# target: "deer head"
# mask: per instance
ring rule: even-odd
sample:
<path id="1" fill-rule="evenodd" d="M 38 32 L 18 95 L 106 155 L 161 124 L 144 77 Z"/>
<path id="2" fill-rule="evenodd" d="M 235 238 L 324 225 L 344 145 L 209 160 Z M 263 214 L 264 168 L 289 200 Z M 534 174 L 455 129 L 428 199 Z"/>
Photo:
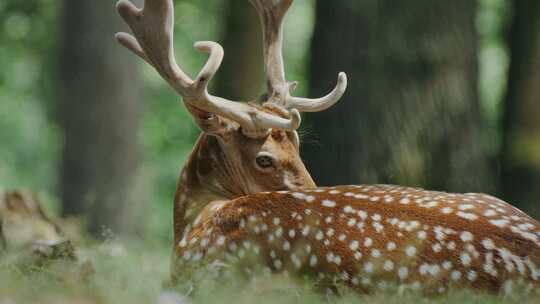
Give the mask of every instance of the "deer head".
<path id="1" fill-rule="evenodd" d="M 291 95 L 298 83 L 286 81 L 282 50 L 283 33 L 282 21 L 293 0 L 250 0 L 259 13 L 263 30 L 265 66 L 268 90 L 262 102 L 241 103 L 208 94 L 207 86 L 219 68 L 224 54 L 222 47 L 216 42 L 205 41 L 195 43 L 196 50 L 210 54 L 208 60 L 196 77 L 192 79 L 177 65 L 174 54 L 173 34 L 174 9 L 172 0 L 146 0 L 143 9 L 139 9 L 127 0 L 120 0 L 117 5 L 117 9 L 134 34 L 117 33 L 117 40 L 153 67 L 183 99 L 185 105 L 203 132 L 183 171 L 176 195 L 175 210 L 176 222 L 180 222 L 189 203 L 196 202 L 195 212 L 211 201 L 227 200 L 256 192 L 315 187 L 314 183 L 299 156 L 299 141 L 297 131 L 301 123 L 300 112 L 312 112 L 323 111 L 337 102 L 345 92 L 347 81 L 345 73 L 339 73 L 337 85 L 327 96 L 317 99 L 298 98 Z"/>

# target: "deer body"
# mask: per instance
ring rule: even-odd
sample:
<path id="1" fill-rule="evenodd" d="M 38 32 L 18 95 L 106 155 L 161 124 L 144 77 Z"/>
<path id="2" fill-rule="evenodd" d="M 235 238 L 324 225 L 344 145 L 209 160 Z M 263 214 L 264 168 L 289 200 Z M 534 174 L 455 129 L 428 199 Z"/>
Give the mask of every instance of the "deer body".
<path id="1" fill-rule="evenodd" d="M 451 287 L 470 287 L 510 294 L 514 288 L 533 289 L 539 286 L 540 270 L 540 223 L 505 202 L 484 194 L 452 194 L 390 185 L 368 185 L 364 186 L 345 186 L 307 190 L 261 193 L 207 207 L 184 235 L 176 247 L 177 265 L 179 272 L 185 264 L 237 261 L 254 254 L 273 271 L 306 274 L 342 282 L 362 291 L 385 288 L 394 284 L 414 289 L 444 292 Z"/>
<path id="2" fill-rule="evenodd" d="M 395 283 L 406 287 L 443 292 L 452 286 L 465 286 L 508 293 L 520 285 L 531 291 L 539 286 L 540 246 L 540 224 L 507 203 L 483 194 L 450 194 L 403 187 L 382 185 L 317 188 L 301 160 L 297 130 L 300 124 L 300 112 L 321 112 L 337 102 L 345 92 L 347 81 L 345 73 L 339 73 L 337 85 L 328 95 L 316 100 L 291 96 L 297 84 L 286 80 L 282 54 L 283 19 L 293 0 L 250 0 L 259 13 L 263 31 L 264 55 L 268 89 L 261 102 L 245 103 L 231 101 L 208 93 L 207 85 L 217 71 L 223 57 L 223 50 L 219 44 L 209 41 L 195 43 L 195 49 L 209 54 L 208 61 L 193 80 L 181 69 L 174 58 L 173 37 L 174 4 L 172 0 L 146 0 L 144 8 L 140 10 L 126 0 L 120 0 L 116 7 L 135 35 L 118 33 L 117 40 L 153 67 L 183 99 L 184 104 L 203 132 L 181 173 L 174 201 L 174 244 L 173 275 L 188 267 L 202 263 L 219 264 L 229 261 L 245 260 L 250 270 L 254 265 L 248 257 L 254 257 L 271 271 L 313 275 L 332 281 L 339 280 L 359 290 L 368 291 Z"/>

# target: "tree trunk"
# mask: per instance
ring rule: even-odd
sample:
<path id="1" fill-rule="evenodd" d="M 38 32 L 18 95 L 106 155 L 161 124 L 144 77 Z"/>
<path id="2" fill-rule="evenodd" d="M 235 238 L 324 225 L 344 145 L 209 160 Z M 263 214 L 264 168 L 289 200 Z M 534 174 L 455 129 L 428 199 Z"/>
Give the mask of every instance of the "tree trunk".
<path id="1" fill-rule="evenodd" d="M 540 215 L 540 206 L 538 202 L 540 195 L 540 89 L 539 85 L 540 81 L 540 2 L 532 0 L 514 0 L 513 4 L 514 8 L 514 16 L 509 39 L 511 56 L 508 86 L 503 123 L 503 142 L 501 156 L 502 161 L 501 180 L 502 196 L 523 209 L 530 214 Z"/>
<path id="2" fill-rule="evenodd" d="M 216 87 L 213 91 L 219 96 L 224 96 L 233 100 L 240 100 L 249 101 L 257 99 L 265 91 L 264 70 L 264 64 L 262 48 L 262 33 L 260 29 L 259 20 L 255 8 L 246 1 L 228 0 L 223 7 L 227 8 L 225 23 L 225 29 L 223 39 L 223 46 L 227 55 L 224 59 L 223 63 L 217 75 Z"/>
<path id="3" fill-rule="evenodd" d="M 480 115 L 477 88 L 477 41 L 475 25 L 476 2 L 467 0 L 449 1 L 416 0 L 410 1 L 376 0 L 349 1 L 345 0 L 328 1 L 320 0 L 317 4 L 317 21 L 312 45 L 311 72 L 311 96 L 317 96 L 326 92 L 335 81 L 335 76 L 340 70 L 347 71 L 350 80 L 348 91 L 343 99 L 333 109 L 307 116 L 308 127 L 319 139 L 320 145 L 304 145 L 303 152 L 309 168 L 317 182 L 324 185 L 356 183 L 395 183 L 454 191 L 491 191 L 491 184 L 485 144 L 482 138 L 483 120 Z"/>
<path id="4" fill-rule="evenodd" d="M 137 113 L 140 82 L 137 77 L 135 58 L 115 43 L 113 34 L 121 28 L 120 18 L 115 14 L 114 3 L 110 1 L 83 1 L 63 0 L 62 37 L 60 49 L 59 72 L 60 121 L 64 137 L 64 143 L 60 184 L 64 216 L 87 215 L 89 231 L 98 237 L 105 226 L 116 232 L 122 231 L 127 225 L 124 221 L 128 203 L 137 167 L 137 152 L 136 135 L 138 119 Z"/>

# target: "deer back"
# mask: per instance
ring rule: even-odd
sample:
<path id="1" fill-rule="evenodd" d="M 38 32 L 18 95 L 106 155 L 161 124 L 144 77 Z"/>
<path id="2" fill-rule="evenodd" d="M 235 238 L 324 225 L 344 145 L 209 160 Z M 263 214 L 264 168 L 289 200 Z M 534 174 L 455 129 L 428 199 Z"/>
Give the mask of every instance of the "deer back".
<path id="1" fill-rule="evenodd" d="M 408 288 L 444 292 L 450 287 L 464 286 L 508 293 L 518 286 L 530 289 L 538 287 L 540 256 L 540 223 L 505 202 L 484 194 L 452 194 L 405 187 L 382 185 L 346 186 L 308 190 L 256 194 L 214 206 L 204 211 L 191 229 L 185 233 L 175 250 L 180 265 L 187 263 L 243 260 L 249 253 L 260 258 L 260 262 L 275 272 L 286 271 L 290 273 L 305 274 L 337 280 L 360 290 L 368 291 L 396 284 Z"/>

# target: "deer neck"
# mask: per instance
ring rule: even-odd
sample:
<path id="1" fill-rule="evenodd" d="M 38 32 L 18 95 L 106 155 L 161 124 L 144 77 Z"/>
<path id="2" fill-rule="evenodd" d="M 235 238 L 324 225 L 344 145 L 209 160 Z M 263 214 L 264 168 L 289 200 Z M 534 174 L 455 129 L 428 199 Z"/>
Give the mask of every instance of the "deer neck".
<path id="1" fill-rule="evenodd" d="M 195 220 L 196 215 L 206 206 L 214 202 L 226 201 L 243 196 L 250 193 L 250 185 L 244 178 L 240 168 L 232 164 L 229 153 L 224 151 L 216 138 L 205 134 L 202 134 L 197 141 L 186 163 L 183 168 L 178 182 L 174 200 L 174 234 L 176 243 L 178 242 L 186 226 Z"/>

